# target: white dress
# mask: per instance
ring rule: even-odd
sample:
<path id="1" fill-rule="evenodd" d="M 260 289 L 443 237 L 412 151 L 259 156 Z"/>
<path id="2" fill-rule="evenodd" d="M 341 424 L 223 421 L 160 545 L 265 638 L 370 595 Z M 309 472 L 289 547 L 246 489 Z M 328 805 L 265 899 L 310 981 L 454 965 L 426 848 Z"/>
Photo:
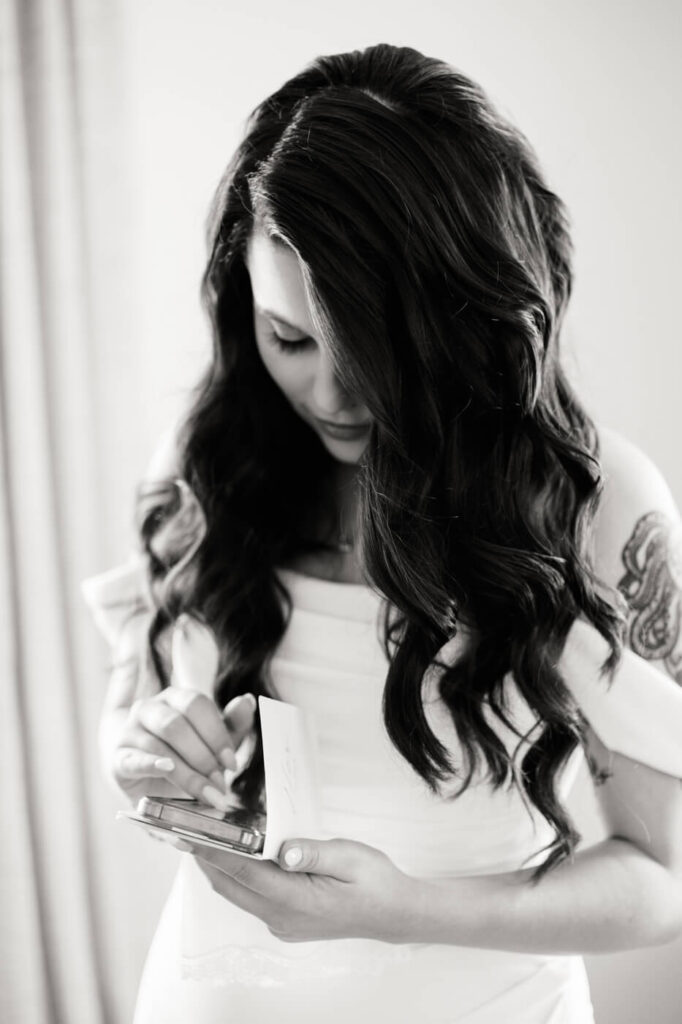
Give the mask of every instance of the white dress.
<path id="1" fill-rule="evenodd" d="M 594 1020 L 581 957 L 499 952 L 435 944 L 395 945 L 355 939 L 289 944 L 272 937 L 264 924 L 215 895 L 190 855 L 185 854 L 147 958 L 134 1023 L 259 1024 L 272 1020 L 280 1024 L 362 1024 L 377 1021 L 441 1024 L 587 1024 Z M 434 795 L 388 741 L 380 707 L 387 665 L 378 634 L 382 599 L 366 586 L 319 580 L 281 569 L 293 602 L 291 621 L 271 663 L 272 695 L 303 708 L 311 715 L 319 746 L 319 778 L 324 834 L 353 839 L 381 849 L 405 872 L 422 877 L 445 877 L 513 871 L 534 864 L 552 835 L 543 820 L 529 809 L 516 788 L 496 790 L 479 778 L 456 800 Z M 682 695 L 673 682 L 651 668 L 662 697 L 652 702 L 634 676 L 600 694 L 580 694 L 582 709 L 599 734 L 610 729 L 610 747 L 682 776 L 682 757 L 678 748 L 682 713 Z M 113 642 L 124 614 L 143 592 L 139 565 L 132 564 L 85 583 L 84 592 L 101 629 Z M 436 735 L 456 753 L 456 736 L 433 681 L 426 678 L 424 692 L 427 715 Z M 509 681 L 510 698 L 516 724 L 523 733 L 536 721 Z M 582 753 L 576 752 L 562 775 L 561 786 L 564 796 L 574 779 Z M 660 763 L 661 731 L 672 734 L 675 721 L 676 734 Z M 518 739 L 495 726 L 503 739 L 515 748 Z M 643 727 L 643 711 L 653 728 Z"/>

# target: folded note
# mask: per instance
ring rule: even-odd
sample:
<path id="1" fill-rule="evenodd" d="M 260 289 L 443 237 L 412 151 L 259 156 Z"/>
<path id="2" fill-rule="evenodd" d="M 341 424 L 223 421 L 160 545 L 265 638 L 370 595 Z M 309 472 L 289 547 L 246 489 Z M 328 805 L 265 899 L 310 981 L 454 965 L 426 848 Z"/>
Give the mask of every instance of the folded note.
<path id="1" fill-rule="evenodd" d="M 320 837 L 317 792 L 315 740 L 309 719 L 303 711 L 293 705 L 265 697 L 259 697 L 259 706 L 264 757 L 267 821 L 263 857 L 267 859 L 276 859 L 281 843 L 288 839 Z"/>

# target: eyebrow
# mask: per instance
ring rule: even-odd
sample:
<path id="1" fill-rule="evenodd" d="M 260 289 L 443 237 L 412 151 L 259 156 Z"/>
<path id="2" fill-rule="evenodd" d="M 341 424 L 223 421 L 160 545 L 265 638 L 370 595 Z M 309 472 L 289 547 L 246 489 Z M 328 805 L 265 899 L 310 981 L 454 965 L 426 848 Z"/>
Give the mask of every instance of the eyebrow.
<path id="1" fill-rule="evenodd" d="M 283 318 L 275 312 L 255 304 L 255 307 L 258 313 L 282 325 L 300 333 L 304 334 L 307 333 L 299 327 L 295 325 Z"/>

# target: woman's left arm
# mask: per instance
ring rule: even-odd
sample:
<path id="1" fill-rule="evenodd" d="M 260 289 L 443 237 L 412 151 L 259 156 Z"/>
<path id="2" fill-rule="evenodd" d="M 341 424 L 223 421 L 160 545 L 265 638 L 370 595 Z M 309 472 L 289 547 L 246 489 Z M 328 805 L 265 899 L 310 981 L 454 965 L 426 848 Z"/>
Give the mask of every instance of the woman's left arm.
<path id="1" fill-rule="evenodd" d="M 606 750 L 592 733 L 590 747 L 606 778 L 601 788 L 601 802 L 610 835 L 604 841 L 578 853 L 533 884 L 530 872 L 429 883 L 424 889 L 421 903 L 419 936 L 421 941 L 446 942 L 506 950 L 551 953 L 594 953 L 630 949 L 672 941 L 682 932 L 682 788 L 678 779 Z"/>
<path id="2" fill-rule="evenodd" d="M 531 869 L 505 874 L 434 880 L 417 879 L 403 874 L 383 853 L 360 844 L 343 840 L 286 842 L 279 863 L 255 862 L 217 851 L 194 851 L 216 892 L 264 920 L 272 932 L 286 941 L 364 936 L 391 942 L 432 942 L 514 951 L 564 954 L 614 951 L 671 942 L 682 929 L 682 771 L 661 771 L 633 755 L 609 750 L 598 737 L 597 719 L 608 726 L 608 700 L 619 700 L 625 676 L 642 692 L 648 682 L 660 684 L 659 670 L 679 679 L 682 545 L 677 511 L 665 483 L 649 461 L 629 444 L 609 435 L 603 438 L 606 487 L 594 535 L 594 562 L 604 583 L 621 589 L 630 606 L 627 649 L 611 696 L 599 671 L 608 649 L 596 631 L 581 623 L 569 641 L 562 665 L 566 679 L 584 692 L 600 690 L 601 709 L 589 733 L 589 755 L 609 838 L 569 859 L 533 883 Z M 628 742 L 637 744 L 640 727 L 643 748 L 657 747 L 657 737 L 647 733 L 646 714 L 639 725 L 637 715 Z M 671 693 L 668 678 L 663 689 L 682 723 L 682 690 Z"/>
<path id="3" fill-rule="evenodd" d="M 193 852 L 216 893 L 263 920 L 274 935 L 291 942 L 339 938 L 364 937 L 395 943 L 441 943 L 509 951 L 561 954 L 616 951 L 673 941 L 682 927 L 682 795 L 679 780 L 603 750 L 610 766 L 609 795 L 605 802 L 612 832 L 607 840 L 576 855 L 533 883 L 531 869 L 505 874 L 432 880 L 414 878 L 403 873 L 383 853 L 359 843 L 343 840 L 318 841 L 305 839 L 286 842 L 280 853 L 279 864 L 252 860 L 221 851 L 195 848 Z"/>
<path id="4" fill-rule="evenodd" d="M 629 605 L 625 649 L 618 677 L 609 689 L 597 670 L 608 652 L 598 633 L 582 623 L 575 624 L 561 662 L 565 678 L 576 694 L 585 698 L 584 708 L 592 726 L 588 731 L 588 753 L 608 838 L 557 867 L 536 884 L 525 884 L 529 875 L 466 879 L 457 883 L 468 923 L 464 937 L 469 944 L 489 946 L 484 935 L 494 936 L 496 948 L 550 952 L 600 952 L 663 943 L 677 937 L 682 929 L 682 691 L 673 691 L 670 679 L 682 684 L 682 524 L 672 496 L 659 471 L 636 447 L 606 430 L 601 434 L 605 487 L 593 535 L 593 560 L 598 577 L 608 586 L 619 589 Z M 433 917 L 433 904 L 442 898 L 453 910 L 445 884 L 436 883 L 423 905 L 426 918 Z M 449 941 L 446 928 L 427 928 L 432 941 Z M 655 669 L 670 677 L 661 681 Z"/>

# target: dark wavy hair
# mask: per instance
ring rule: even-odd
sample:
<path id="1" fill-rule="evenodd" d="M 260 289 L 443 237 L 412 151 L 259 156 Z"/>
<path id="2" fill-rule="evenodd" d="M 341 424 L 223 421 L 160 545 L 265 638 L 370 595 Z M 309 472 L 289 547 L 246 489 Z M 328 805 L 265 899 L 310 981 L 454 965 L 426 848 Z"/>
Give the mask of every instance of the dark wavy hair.
<path id="1" fill-rule="evenodd" d="M 318 439 L 293 411 L 264 369 L 255 345 L 250 280 L 245 264 L 245 245 L 256 224 L 294 249 L 301 260 L 321 333 L 349 393 L 360 395 L 374 418 L 370 439 L 360 464 L 361 546 L 366 579 L 389 600 L 384 633 L 390 664 L 383 697 L 386 728 L 396 748 L 435 791 L 455 773 L 461 792 L 481 769 L 494 787 L 516 783 L 556 832 L 538 875 L 571 852 L 578 837 L 557 794 L 557 774 L 583 735 L 583 722 L 557 667 L 569 628 L 577 616 L 585 617 L 610 643 L 612 669 L 620 652 L 620 613 L 600 594 L 586 554 L 586 534 L 601 488 L 596 431 L 564 376 L 557 346 L 571 285 L 570 242 L 563 204 L 547 187 L 526 139 L 497 113 L 481 89 L 461 73 L 410 48 L 381 45 L 318 59 L 259 106 L 214 198 L 203 296 L 215 334 L 213 356 L 179 436 L 179 475 L 187 486 L 163 480 L 140 494 L 140 526 L 158 606 L 149 637 L 160 679 L 169 681 L 163 638 L 176 616 L 188 610 L 212 628 L 221 651 L 215 695 L 221 705 L 236 694 L 268 692 L 268 663 L 286 627 L 291 604 L 275 568 L 315 544 L 300 525 L 318 504 L 333 461 Z M 470 640 L 456 664 L 440 665 L 440 692 L 456 727 L 464 759 L 457 767 L 426 722 L 421 681 L 440 650 L 461 626 Z M 489 717 L 512 725 L 503 682 L 510 672 L 538 723 L 510 754 Z M 255 800 L 262 788 L 262 757 L 259 748 L 237 782 L 244 800 Z M 196 498 L 194 512 L 182 494 Z"/>

